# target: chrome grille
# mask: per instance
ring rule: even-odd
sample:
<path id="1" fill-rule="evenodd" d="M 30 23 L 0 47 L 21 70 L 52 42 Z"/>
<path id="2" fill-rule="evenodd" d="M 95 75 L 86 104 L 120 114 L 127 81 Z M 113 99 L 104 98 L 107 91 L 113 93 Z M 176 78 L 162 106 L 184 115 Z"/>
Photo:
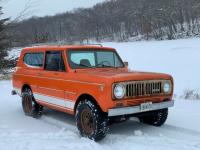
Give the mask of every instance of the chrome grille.
<path id="1" fill-rule="evenodd" d="M 125 83 L 126 93 L 125 97 L 127 98 L 141 96 L 146 96 L 157 95 L 162 94 L 162 81 L 131 81 L 133 82 L 129 82 Z"/>

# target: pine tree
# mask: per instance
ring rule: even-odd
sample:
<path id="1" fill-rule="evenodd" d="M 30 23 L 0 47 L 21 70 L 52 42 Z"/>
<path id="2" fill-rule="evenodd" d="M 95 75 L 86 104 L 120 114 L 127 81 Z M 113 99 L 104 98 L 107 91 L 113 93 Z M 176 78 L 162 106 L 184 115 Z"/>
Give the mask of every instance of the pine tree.
<path id="1" fill-rule="evenodd" d="M 7 18 L 3 18 L 2 20 L 3 11 L 2 13 L 2 8 L 0 5 L 0 71 L 1 73 L 6 66 L 7 64 L 7 60 L 6 62 L 5 58 L 7 55 L 8 42 L 8 38 L 6 34 L 6 29 L 7 25 L 6 24 L 9 19 Z"/>

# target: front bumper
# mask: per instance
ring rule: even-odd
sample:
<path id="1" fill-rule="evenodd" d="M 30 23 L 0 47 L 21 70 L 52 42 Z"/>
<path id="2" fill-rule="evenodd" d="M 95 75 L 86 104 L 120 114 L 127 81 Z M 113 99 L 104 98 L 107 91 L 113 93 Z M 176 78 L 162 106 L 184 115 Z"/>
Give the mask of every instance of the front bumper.
<path id="1" fill-rule="evenodd" d="M 137 106 L 127 107 L 119 108 L 109 109 L 108 111 L 108 115 L 109 117 L 116 116 L 127 115 L 139 113 L 150 111 L 162 109 L 170 107 L 173 107 L 174 106 L 174 102 L 173 100 L 171 101 L 164 102 L 158 103 L 153 103 L 150 110 L 142 111 L 141 110 L 141 106 Z"/>

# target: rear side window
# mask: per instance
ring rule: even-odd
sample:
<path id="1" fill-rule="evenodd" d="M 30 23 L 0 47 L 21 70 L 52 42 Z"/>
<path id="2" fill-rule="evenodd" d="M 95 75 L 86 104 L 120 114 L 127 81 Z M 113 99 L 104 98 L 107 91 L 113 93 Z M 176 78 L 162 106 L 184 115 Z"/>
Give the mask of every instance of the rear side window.
<path id="1" fill-rule="evenodd" d="M 65 67 L 63 58 L 62 53 L 61 51 L 47 51 L 46 54 L 45 66 L 45 70 L 52 71 L 65 71 Z"/>
<path id="2" fill-rule="evenodd" d="M 42 53 L 26 53 L 24 57 L 24 63 L 29 66 L 36 67 L 42 67 L 43 65 L 43 60 L 44 54 Z"/>

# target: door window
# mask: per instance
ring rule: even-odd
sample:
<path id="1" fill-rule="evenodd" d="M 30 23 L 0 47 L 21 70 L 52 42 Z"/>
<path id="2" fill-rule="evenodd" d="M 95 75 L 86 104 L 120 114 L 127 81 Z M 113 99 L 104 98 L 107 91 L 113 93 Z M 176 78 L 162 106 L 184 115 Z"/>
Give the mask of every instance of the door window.
<path id="1" fill-rule="evenodd" d="M 61 51 L 47 51 L 46 54 L 45 66 L 45 70 L 52 71 L 65 71 L 65 67 L 63 58 L 62 53 Z"/>

